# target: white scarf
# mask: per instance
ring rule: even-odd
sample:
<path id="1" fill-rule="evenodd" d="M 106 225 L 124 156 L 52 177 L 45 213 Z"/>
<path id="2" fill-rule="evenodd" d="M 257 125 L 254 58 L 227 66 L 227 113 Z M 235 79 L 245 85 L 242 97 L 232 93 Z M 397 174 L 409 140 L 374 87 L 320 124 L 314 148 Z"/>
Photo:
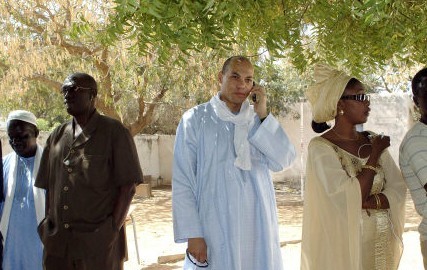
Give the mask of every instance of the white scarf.
<path id="1" fill-rule="evenodd" d="M 13 202 L 16 184 L 17 171 L 18 159 L 18 155 L 13 151 L 9 169 L 7 185 L 8 185 L 7 190 L 8 191 L 5 197 L 3 212 L 0 223 L 0 230 L 2 234 L 5 242 L 6 240 L 9 223 L 9 218 Z M 35 178 L 37 174 L 39 167 L 41 156 L 43 150 L 41 146 L 37 144 L 37 148 L 35 158 L 34 165 L 31 182 L 33 187 L 33 192 L 35 208 L 36 212 L 37 224 L 39 224 L 45 215 L 45 195 L 44 190 L 36 187 L 34 185 Z"/>
<path id="2" fill-rule="evenodd" d="M 235 125 L 234 138 L 234 145 L 236 153 L 236 158 L 234 164 L 237 167 L 243 170 L 251 170 L 250 145 L 248 139 L 248 133 L 254 122 L 254 118 L 255 114 L 252 106 L 247 100 L 242 103 L 239 114 L 234 114 L 230 111 L 225 102 L 220 101 L 219 93 L 211 98 L 210 102 L 217 116 L 223 121 L 227 121 L 231 122 Z"/>

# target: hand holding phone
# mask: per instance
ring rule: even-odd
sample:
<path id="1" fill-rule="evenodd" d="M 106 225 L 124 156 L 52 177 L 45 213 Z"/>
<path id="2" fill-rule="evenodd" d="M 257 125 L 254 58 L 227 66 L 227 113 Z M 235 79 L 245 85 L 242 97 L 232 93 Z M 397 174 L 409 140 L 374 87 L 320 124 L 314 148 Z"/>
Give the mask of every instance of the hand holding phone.
<path id="1" fill-rule="evenodd" d="M 267 117 L 268 116 L 267 105 L 267 99 L 265 87 L 259 86 L 253 80 L 253 84 L 249 94 L 248 97 L 253 106 L 255 113 L 258 115 L 259 119 L 263 119 Z"/>
<path id="2" fill-rule="evenodd" d="M 251 100 L 255 103 L 259 102 L 258 101 L 257 96 L 256 94 L 252 94 L 251 96 Z M 256 84 L 255 81 L 253 81 L 253 88 Z"/>
<path id="3" fill-rule="evenodd" d="M 251 96 L 251 100 L 255 103 L 257 103 L 258 99 L 257 101 L 257 97 L 256 94 L 254 94 Z"/>

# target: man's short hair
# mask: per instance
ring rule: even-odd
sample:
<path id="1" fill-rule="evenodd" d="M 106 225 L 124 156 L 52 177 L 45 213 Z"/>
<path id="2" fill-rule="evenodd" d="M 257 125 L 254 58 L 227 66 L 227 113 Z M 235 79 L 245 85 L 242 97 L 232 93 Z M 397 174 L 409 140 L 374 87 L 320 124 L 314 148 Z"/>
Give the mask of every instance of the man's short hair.
<path id="1" fill-rule="evenodd" d="M 234 61 L 242 61 L 246 62 L 251 63 L 249 59 L 250 58 L 248 58 L 244 56 L 238 55 L 240 56 L 232 56 L 227 59 L 226 60 L 223 65 L 222 69 L 222 73 L 225 74 L 230 66 L 230 64 Z"/>
<path id="2" fill-rule="evenodd" d="M 417 74 L 413 77 L 411 85 L 412 89 L 412 92 L 414 96 L 418 96 L 421 91 L 427 91 L 427 68 L 424 68 L 422 69 L 416 73 Z"/>
<path id="3" fill-rule="evenodd" d="M 64 81 L 62 87 L 64 87 L 68 85 L 75 85 L 83 87 L 92 89 L 95 97 L 97 94 L 97 84 L 95 80 L 91 75 L 84 73 L 77 72 L 67 76 L 67 77 Z"/>

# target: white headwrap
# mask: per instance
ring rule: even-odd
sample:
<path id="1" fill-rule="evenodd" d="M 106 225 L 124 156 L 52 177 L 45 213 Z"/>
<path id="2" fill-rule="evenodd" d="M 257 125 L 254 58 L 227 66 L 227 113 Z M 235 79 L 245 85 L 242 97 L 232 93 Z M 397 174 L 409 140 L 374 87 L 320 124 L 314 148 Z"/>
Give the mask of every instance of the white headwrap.
<path id="1" fill-rule="evenodd" d="M 353 77 L 350 76 L 341 71 L 336 70 L 324 64 L 317 64 L 314 69 L 314 74 L 315 84 L 309 87 L 306 91 L 306 96 L 312 107 L 312 114 L 313 120 L 317 123 L 321 123 L 329 121 L 335 118 L 337 111 L 337 104 L 344 91 L 347 84 Z"/>
<path id="2" fill-rule="evenodd" d="M 37 127 L 37 125 L 36 118 L 34 114 L 28 111 L 22 110 L 17 110 L 10 112 L 7 119 L 7 128 L 9 125 L 10 121 L 14 120 L 18 120 L 26 122 L 32 124 Z"/>
<path id="3" fill-rule="evenodd" d="M 248 134 L 251 126 L 253 125 L 255 113 L 254 114 L 253 106 L 249 104 L 247 100 L 242 103 L 239 114 L 236 115 L 232 113 L 224 102 L 220 100 L 219 93 L 211 98 L 210 102 L 216 114 L 220 119 L 224 121 L 228 121 L 232 122 L 235 126 L 234 135 L 234 145 L 236 153 L 236 158 L 234 164 L 237 167 L 243 170 L 251 170 L 250 145 L 248 139 Z"/>

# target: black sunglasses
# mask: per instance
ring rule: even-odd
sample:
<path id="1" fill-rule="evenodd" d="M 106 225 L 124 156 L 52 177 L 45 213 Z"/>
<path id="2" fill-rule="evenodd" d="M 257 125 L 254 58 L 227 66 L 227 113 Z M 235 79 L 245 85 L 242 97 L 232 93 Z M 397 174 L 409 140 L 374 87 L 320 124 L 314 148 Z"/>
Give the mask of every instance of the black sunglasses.
<path id="1" fill-rule="evenodd" d="M 195 258 L 188 252 L 188 248 L 186 251 L 186 255 L 187 257 L 190 261 L 192 263 L 198 267 L 203 268 L 207 268 L 209 265 L 207 261 L 203 262 L 200 262 Z"/>
<path id="2" fill-rule="evenodd" d="M 354 100 L 362 102 L 366 101 L 370 101 L 370 95 L 364 94 L 357 94 L 355 95 L 349 95 L 343 96 L 339 99 L 348 100 Z"/>
<path id="3" fill-rule="evenodd" d="M 65 86 L 61 88 L 61 91 L 64 96 L 70 92 L 86 91 L 90 90 L 93 91 L 93 89 L 88 87 L 84 87 L 71 85 L 72 86 Z"/>

